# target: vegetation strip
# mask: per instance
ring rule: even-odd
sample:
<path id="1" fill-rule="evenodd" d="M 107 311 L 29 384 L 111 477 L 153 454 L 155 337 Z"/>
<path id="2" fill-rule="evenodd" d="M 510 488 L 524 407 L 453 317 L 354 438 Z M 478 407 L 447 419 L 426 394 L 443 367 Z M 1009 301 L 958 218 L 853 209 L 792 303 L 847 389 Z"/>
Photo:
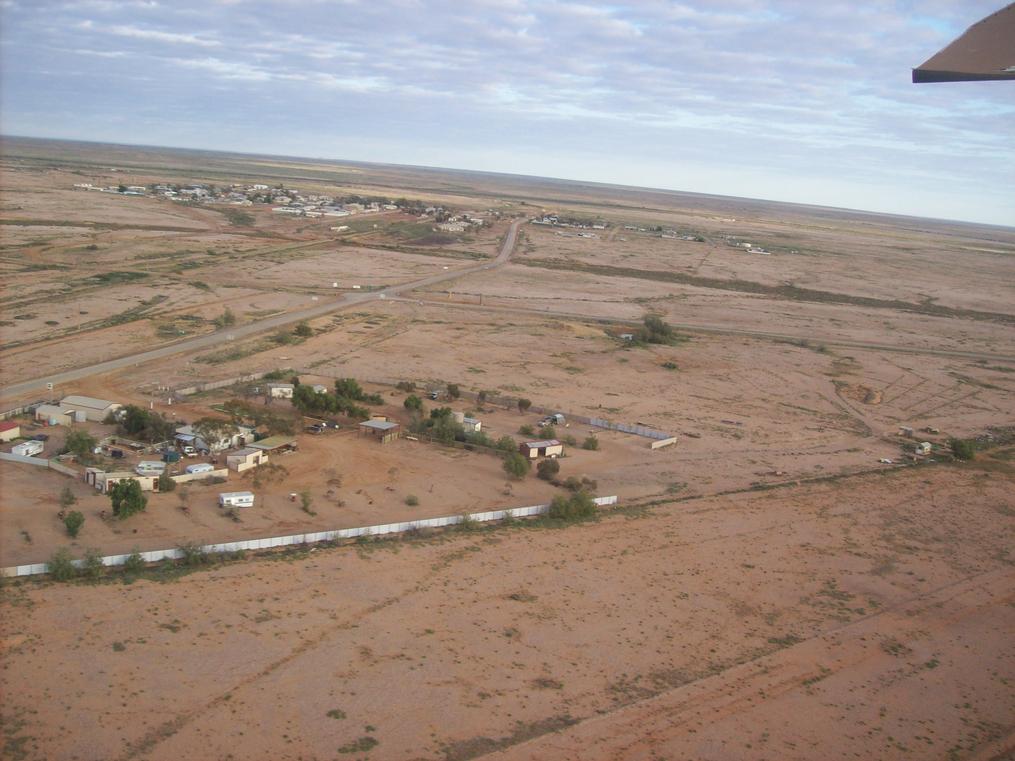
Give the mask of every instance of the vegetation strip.
<path id="1" fill-rule="evenodd" d="M 780 299 L 816 303 L 849 305 L 869 308 L 898 310 L 936 317 L 966 319 L 1015 325 L 1015 315 L 966 309 L 926 303 L 918 303 L 861 296 L 804 288 L 792 285 L 769 285 L 746 280 L 712 278 L 671 271 L 647 270 L 607 265 L 599 265 L 556 259 L 516 259 L 515 263 L 538 268 L 586 272 L 605 276 L 626 277 L 676 283 L 697 287 L 754 294 Z"/>

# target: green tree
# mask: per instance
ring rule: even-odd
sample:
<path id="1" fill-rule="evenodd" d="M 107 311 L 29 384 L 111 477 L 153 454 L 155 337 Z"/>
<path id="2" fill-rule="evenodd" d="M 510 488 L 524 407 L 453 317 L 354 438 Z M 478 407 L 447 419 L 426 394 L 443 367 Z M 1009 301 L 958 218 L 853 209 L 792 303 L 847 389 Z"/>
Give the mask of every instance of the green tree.
<path id="1" fill-rule="evenodd" d="M 594 451 L 599 449 L 599 442 L 598 438 L 594 435 L 590 435 L 583 441 L 582 449 Z"/>
<path id="2" fill-rule="evenodd" d="M 175 491 L 177 484 L 175 480 L 167 471 L 163 471 L 159 476 L 157 480 L 158 488 L 159 491 L 165 493 Z"/>
<path id="3" fill-rule="evenodd" d="M 966 439 L 950 438 L 949 445 L 953 455 L 957 459 L 965 461 L 971 460 L 975 458 L 975 448 L 974 443 L 970 440 Z"/>
<path id="4" fill-rule="evenodd" d="M 560 470 L 559 462 L 555 459 L 544 459 L 537 464 L 537 477 L 543 480 L 551 481 L 556 477 Z"/>
<path id="5" fill-rule="evenodd" d="M 519 398 L 517 404 L 518 408 L 520 412 L 524 413 L 530 408 L 532 403 L 530 399 L 524 398 Z"/>
<path id="6" fill-rule="evenodd" d="M 213 320 L 213 323 L 220 328 L 229 327 L 235 325 L 236 321 L 236 317 L 230 308 L 226 308 L 222 314 Z"/>
<path id="7" fill-rule="evenodd" d="M 421 413 L 423 408 L 422 400 L 416 394 L 409 394 L 403 402 L 404 407 L 411 412 L 416 413 Z"/>
<path id="8" fill-rule="evenodd" d="M 453 400 L 460 398 L 460 388 L 458 384 L 450 383 L 447 386 L 447 393 L 449 398 Z"/>
<path id="9" fill-rule="evenodd" d="M 145 562 L 139 550 L 135 548 L 126 558 L 123 565 L 124 571 L 129 574 L 136 574 L 145 568 Z"/>
<path id="10" fill-rule="evenodd" d="M 232 435 L 236 433 L 236 428 L 235 424 L 228 420 L 206 416 L 195 421 L 191 426 L 194 433 L 205 441 L 211 447 L 216 446 L 223 441 L 227 440 L 231 440 Z"/>
<path id="11" fill-rule="evenodd" d="M 520 453 L 516 451 L 506 453 L 503 460 L 502 466 L 506 474 L 512 479 L 519 480 L 523 478 L 529 471 L 531 464 L 529 460 Z"/>
<path id="12" fill-rule="evenodd" d="M 294 331 L 295 335 L 303 338 L 307 338 L 312 336 L 315 333 L 307 321 L 301 321 L 296 327 Z"/>
<path id="13" fill-rule="evenodd" d="M 132 515 L 145 510 L 147 501 L 142 492 L 140 483 L 136 479 L 130 478 L 115 483 L 108 492 L 112 505 L 113 514 L 120 519 L 126 519 Z"/>
<path id="14" fill-rule="evenodd" d="M 512 437 L 505 435 L 498 439 L 495 445 L 497 449 L 506 452 L 512 452 L 516 450 L 517 446 L 515 441 Z"/>
<path id="15" fill-rule="evenodd" d="M 65 446 L 67 451 L 81 458 L 86 458 L 91 456 L 97 444 L 96 438 L 84 430 L 78 429 L 74 429 L 69 431 L 65 440 Z"/>
<path id="16" fill-rule="evenodd" d="M 71 538 L 76 538 L 85 521 L 85 516 L 79 511 L 70 511 L 63 519 L 66 531 Z"/>
<path id="17" fill-rule="evenodd" d="M 584 491 L 579 491 L 569 498 L 559 495 L 553 498 L 547 515 L 552 519 L 570 522 L 587 519 L 596 514 L 596 506 L 591 495 Z"/>

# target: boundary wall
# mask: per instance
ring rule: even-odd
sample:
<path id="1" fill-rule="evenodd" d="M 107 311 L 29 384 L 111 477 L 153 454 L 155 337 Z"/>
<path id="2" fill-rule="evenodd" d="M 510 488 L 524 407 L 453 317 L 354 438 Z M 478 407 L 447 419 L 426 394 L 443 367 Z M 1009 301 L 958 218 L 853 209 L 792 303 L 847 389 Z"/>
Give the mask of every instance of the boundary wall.
<path id="1" fill-rule="evenodd" d="M 202 545 L 200 549 L 207 553 L 266 550 L 279 547 L 305 545 L 363 537 L 396 534 L 423 528 L 438 528 L 461 524 L 466 518 L 478 522 L 498 521 L 507 517 L 520 518 L 545 514 L 549 509 L 549 503 L 531 506 L 441 517 L 394 523 L 291 535 Z M 34 563 L 0 569 L 0 576 L 13 577 L 37 575 L 46 573 L 47 563 Z M 140 552 L 141 557 L 147 562 L 178 559 L 184 554 L 177 548 Z M 129 554 L 103 556 L 102 561 L 105 566 L 119 566 L 124 564 Z M 617 495 L 595 498 L 598 507 L 617 505 Z M 82 567 L 84 560 L 73 561 L 77 567 Z"/>

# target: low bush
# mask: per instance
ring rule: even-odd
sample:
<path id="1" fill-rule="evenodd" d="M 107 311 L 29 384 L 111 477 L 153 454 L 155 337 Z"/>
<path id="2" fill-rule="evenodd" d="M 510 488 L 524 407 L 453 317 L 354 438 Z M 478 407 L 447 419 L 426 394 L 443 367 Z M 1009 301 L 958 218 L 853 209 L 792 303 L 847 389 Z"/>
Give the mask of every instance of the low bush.
<path id="1" fill-rule="evenodd" d="M 537 477 L 543 480 L 552 481 L 560 471 L 560 463 L 555 459 L 544 459 L 537 464 Z"/>
<path id="2" fill-rule="evenodd" d="M 66 581 L 75 577 L 77 573 L 70 550 L 65 547 L 55 551 L 47 564 L 47 571 L 54 580 L 61 581 Z"/>
<path id="3" fill-rule="evenodd" d="M 85 516 L 79 511 L 70 511 L 63 519 L 64 524 L 68 535 L 72 538 L 76 538 L 85 521 Z"/>
<path id="4" fill-rule="evenodd" d="M 582 445 L 582 449 L 594 451 L 599 449 L 599 442 L 598 438 L 594 435 L 589 435 L 584 441 Z"/>
<path id="5" fill-rule="evenodd" d="M 83 567 L 82 565 L 82 575 L 92 580 L 96 580 L 102 576 L 105 568 L 100 551 L 95 548 L 91 548 L 85 551 Z"/>
<path id="6" fill-rule="evenodd" d="M 596 505 L 591 495 L 584 491 L 578 491 L 569 498 L 562 495 L 554 496 L 547 515 L 552 519 L 568 522 L 582 521 L 593 517 L 596 513 Z"/>
<path id="7" fill-rule="evenodd" d="M 404 501 L 406 505 L 411 506 L 419 506 L 419 499 L 415 494 L 411 494 L 406 496 Z"/>

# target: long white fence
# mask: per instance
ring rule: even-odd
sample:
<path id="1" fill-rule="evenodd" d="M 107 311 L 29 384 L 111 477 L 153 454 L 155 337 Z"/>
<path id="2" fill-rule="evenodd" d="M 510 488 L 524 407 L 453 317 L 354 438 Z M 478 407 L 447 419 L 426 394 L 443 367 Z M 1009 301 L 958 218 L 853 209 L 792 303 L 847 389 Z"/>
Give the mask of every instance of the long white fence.
<path id="1" fill-rule="evenodd" d="M 199 549 L 206 553 L 215 553 L 265 550 L 274 548 L 402 533 L 418 529 L 447 527 L 462 523 L 466 519 L 478 522 L 498 521 L 509 517 L 514 518 L 529 517 L 544 514 L 548 511 L 550 504 L 473 513 L 466 516 L 458 515 L 361 527 L 203 545 Z M 36 563 L 0 569 L 0 575 L 14 577 L 44 574 L 47 570 L 47 563 Z M 173 548 L 139 553 L 146 562 L 155 562 L 179 559 L 184 554 L 179 548 Z M 119 566 L 124 564 L 130 554 L 103 556 L 102 561 L 105 566 Z M 615 495 L 593 499 L 598 507 L 615 505 L 619 499 Z M 84 560 L 74 560 L 75 566 L 82 567 Z"/>

